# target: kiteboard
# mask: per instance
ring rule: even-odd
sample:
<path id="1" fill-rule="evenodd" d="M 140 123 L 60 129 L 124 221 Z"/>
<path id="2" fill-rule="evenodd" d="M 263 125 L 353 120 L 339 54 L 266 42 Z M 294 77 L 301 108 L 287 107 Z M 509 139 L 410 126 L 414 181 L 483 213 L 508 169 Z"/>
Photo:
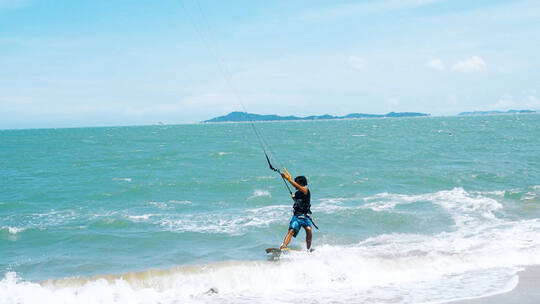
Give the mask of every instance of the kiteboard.
<path id="1" fill-rule="evenodd" d="M 265 251 L 270 259 L 278 259 L 281 255 L 281 254 L 293 251 L 301 251 L 297 249 L 285 248 L 267 248 Z"/>
<path id="2" fill-rule="evenodd" d="M 285 248 L 281 249 L 276 247 L 270 247 L 272 248 L 268 248 L 265 250 L 269 259 L 272 259 L 277 260 L 283 254 L 285 254 L 293 252 L 300 252 L 305 250 L 294 248 Z M 311 248 L 308 252 L 313 252 L 315 248 Z"/>

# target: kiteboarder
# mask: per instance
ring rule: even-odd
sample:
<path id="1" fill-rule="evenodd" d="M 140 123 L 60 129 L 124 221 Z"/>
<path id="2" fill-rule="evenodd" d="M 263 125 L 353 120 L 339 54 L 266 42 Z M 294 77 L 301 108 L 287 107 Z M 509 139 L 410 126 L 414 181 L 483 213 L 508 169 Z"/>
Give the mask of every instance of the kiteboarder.
<path id="1" fill-rule="evenodd" d="M 307 186 L 307 180 L 305 176 L 298 176 L 293 180 L 288 172 L 285 169 L 285 172 L 280 172 L 281 176 L 291 184 L 297 190 L 292 197 L 294 201 L 293 208 L 293 215 L 290 220 L 288 232 L 280 248 L 281 249 L 286 249 L 292 238 L 297 236 L 298 233 L 302 227 L 305 229 L 306 235 L 306 244 L 308 251 L 310 250 L 312 237 L 312 221 L 309 215 L 312 213 L 310 209 L 311 206 L 310 201 L 310 192 Z"/>

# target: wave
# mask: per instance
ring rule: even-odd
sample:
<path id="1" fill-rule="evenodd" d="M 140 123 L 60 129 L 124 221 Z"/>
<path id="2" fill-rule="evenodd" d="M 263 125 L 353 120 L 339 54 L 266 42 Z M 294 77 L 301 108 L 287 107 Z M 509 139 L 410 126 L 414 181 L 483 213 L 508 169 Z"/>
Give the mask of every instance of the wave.
<path id="1" fill-rule="evenodd" d="M 262 196 L 270 197 L 272 197 L 271 196 L 270 192 L 266 190 L 262 190 L 256 189 L 255 191 L 254 189 L 253 195 L 248 198 L 248 200 L 253 199 L 259 197 L 264 197 Z"/>
<path id="2" fill-rule="evenodd" d="M 393 214 L 413 214 L 417 217 L 424 216 L 411 206 L 425 204 L 439 208 L 439 212 L 450 219 L 456 227 L 479 227 L 490 224 L 496 225 L 505 221 L 497 216 L 505 209 L 500 201 L 509 196 L 508 191 L 477 192 L 467 191 L 462 188 L 455 189 L 415 195 L 381 193 L 366 197 L 339 198 L 325 198 L 317 200 L 312 206 L 315 220 L 321 218 L 332 221 L 336 216 L 340 217 L 344 214 L 351 216 L 361 214 L 367 210 L 375 212 Z M 254 228 L 263 228 L 276 223 L 285 222 L 290 218 L 291 205 L 271 205 L 266 207 L 244 209 L 239 213 L 236 209 L 232 212 L 225 210 L 216 210 L 200 212 L 194 211 L 189 213 L 153 212 L 125 215 L 128 220 L 148 223 L 158 226 L 167 231 L 180 232 L 213 233 L 235 235 L 241 235 L 249 232 Z M 249 199 L 258 199 L 271 196 L 267 190 L 254 190 L 253 194 Z M 147 202 L 151 205 L 163 210 L 171 209 L 173 204 L 164 202 Z M 529 189 L 520 193 L 521 202 L 530 202 L 531 198 L 536 199 Z M 193 205 L 190 201 L 179 205 Z"/>
<path id="3" fill-rule="evenodd" d="M 111 179 L 114 181 L 120 181 L 131 182 L 132 180 L 132 178 L 124 177 L 126 178 L 122 177 L 116 177 Z"/>
<path id="4" fill-rule="evenodd" d="M 138 221 L 139 220 L 144 221 L 149 219 L 154 214 L 144 214 L 142 215 L 129 215 L 128 218 L 134 220 Z"/>
<path id="5" fill-rule="evenodd" d="M 6 226 L 2 226 L 1 229 L 3 230 L 7 230 L 8 233 L 12 235 L 15 235 L 26 230 L 28 228 L 16 227 Z"/>
<path id="6" fill-rule="evenodd" d="M 192 214 L 173 216 L 169 215 L 165 215 L 160 218 L 156 218 L 153 223 L 161 226 L 168 231 L 179 232 L 216 233 L 220 233 L 232 235 L 240 235 L 249 231 L 254 227 L 259 228 L 263 228 L 277 222 L 287 220 L 290 215 L 291 206 L 286 205 L 275 205 L 259 208 L 247 209 L 240 213 L 209 212 L 202 214 Z"/>
<path id="7" fill-rule="evenodd" d="M 272 205 L 259 208 L 251 208 L 240 210 L 202 210 L 198 204 L 188 201 L 170 200 L 168 201 L 150 201 L 143 203 L 151 209 L 138 206 L 131 210 L 109 211 L 89 214 L 80 210 L 52 210 L 44 212 L 10 216 L 2 223 L 2 227 L 12 227 L 8 233 L 15 234 L 26 229 L 43 229 L 73 225 L 80 226 L 81 222 L 87 224 L 113 228 L 123 228 L 122 219 L 136 223 L 148 223 L 166 231 L 181 232 L 212 233 L 239 235 L 250 232 L 254 228 L 263 228 L 276 223 L 286 223 L 290 215 L 291 205 Z M 397 214 L 414 214 L 415 218 L 424 215 L 412 206 L 425 204 L 439 208 L 439 212 L 453 221 L 455 227 L 484 225 L 491 223 L 501 223 L 505 218 L 500 216 L 509 210 L 502 205 L 506 201 L 518 202 L 519 208 L 528 211 L 538 211 L 537 203 L 540 197 L 540 187 L 534 186 L 524 189 L 484 192 L 467 191 L 461 188 L 414 195 L 382 193 L 366 197 L 325 198 L 314 201 L 312 208 L 315 220 L 322 219 L 331 225 L 336 216 L 353 216 L 361 214 L 368 220 L 381 220 L 365 214 L 366 210 L 380 213 Z M 272 197 L 269 191 L 256 189 L 247 200 L 265 200 Z M 534 214 L 525 213 L 522 218 L 534 218 Z M 171 211 L 182 207 L 182 212 Z"/>
<path id="8" fill-rule="evenodd" d="M 231 261 L 199 266 L 181 266 L 160 270 L 153 269 L 139 272 L 81 278 L 71 278 L 44 281 L 39 283 L 23 281 L 13 272 L 8 273 L 0 282 L 0 303 L 15 299 L 21 303 L 56 303 L 60 302 L 123 303 L 286 303 L 306 301 L 306 295 L 321 302 L 384 302 L 397 303 L 450 301 L 458 296 L 466 298 L 512 290 L 517 283 L 516 273 L 521 269 L 514 261 L 497 259 L 492 248 L 481 246 L 472 252 L 466 247 L 453 246 L 457 239 L 450 235 L 443 237 L 430 237 L 414 235 L 383 235 L 349 246 L 322 245 L 314 252 L 292 252 L 277 262 L 265 261 Z M 507 253 L 528 256 L 536 254 L 520 246 L 513 246 Z"/>
<path id="9" fill-rule="evenodd" d="M 410 207 L 420 202 L 436 206 L 452 219 L 453 229 L 433 234 L 409 233 L 390 233 L 374 235 L 354 244 L 344 245 L 321 244 L 314 252 L 292 252 L 277 261 L 232 261 L 203 265 L 181 266 L 159 270 L 154 269 L 138 272 L 82 278 L 69 278 L 39 282 L 25 281 L 12 272 L 7 273 L 0 283 L 0 302 L 41 303 L 83 302 L 130 303 L 286 303 L 306 301 L 306 295 L 321 302 L 344 302 L 435 303 L 464 298 L 472 298 L 511 290 L 517 283 L 517 273 L 523 265 L 540 265 L 540 218 L 518 218 L 505 216 L 505 200 L 529 201 L 532 196 L 537 195 L 538 187 L 518 191 L 519 195 L 509 195 L 509 191 L 477 192 L 460 188 L 416 195 L 382 193 L 367 197 L 321 199 L 314 207 L 314 212 L 334 215 L 344 210 L 361 212 L 367 210 L 378 213 L 410 212 Z M 131 216 L 131 220 L 150 222 L 172 231 L 194 231 L 204 233 L 243 233 L 255 227 L 264 227 L 287 218 L 291 213 L 289 204 L 246 209 L 239 215 L 220 212 L 184 215 L 174 218 L 167 214 L 148 213 Z"/>
<path id="10" fill-rule="evenodd" d="M 488 220 L 497 220 L 493 212 L 502 209 L 502 204 L 496 200 L 485 196 L 482 193 L 468 192 L 461 188 L 455 188 L 447 191 L 441 191 L 434 193 L 415 195 L 406 195 L 382 193 L 375 196 L 366 198 L 366 202 L 374 201 L 373 203 L 369 203 L 365 206 L 375 211 L 391 209 L 398 205 L 410 204 L 416 202 L 428 202 L 439 206 L 446 210 L 448 214 L 450 214 L 457 226 L 478 224 Z"/>
<path id="11" fill-rule="evenodd" d="M 348 198 L 329 198 L 321 200 L 321 204 L 312 208 L 322 212 L 331 213 L 335 210 L 369 209 L 373 211 L 395 211 L 395 207 L 422 202 L 427 202 L 444 208 L 448 213 L 453 215 L 458 225 L 465 220 L 460 216 L 467 215 L 474 218 L 477 217 L 494 218 L 493 212 L 502 208 L 502 206 L 497 200 L 487 197 L 481 192 L 468 192 L 461 188 L 454 188 L 454 189 L 425 194 L 413 195 L 393 194 L 385 192 L 373 196 Z"/>
<path id="12" fill-rule="evenodd" d="M 193 205 L 194 203 L 192 201 L 186 200 L 169 200 L 169 203 L 179 205 Z"/>
<path id="13" fill-rule="evenodd" d="M 42 230 L 54 227 L 68 225 L 77 220 L 80 216 L 76 210 L 50 210 L 45 212 L 35 212 L 24 214 L 12 214 L 5 217 L 0 221 L 3 229 L 7 229 L 10 234 L 16 234 L 29 229 L 35 229 Z"/>

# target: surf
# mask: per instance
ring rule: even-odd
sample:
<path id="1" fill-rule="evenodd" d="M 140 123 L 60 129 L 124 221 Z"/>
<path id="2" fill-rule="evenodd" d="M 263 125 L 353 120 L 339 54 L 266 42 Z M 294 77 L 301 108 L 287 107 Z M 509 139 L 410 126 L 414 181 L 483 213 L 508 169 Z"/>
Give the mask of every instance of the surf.
<path id="1" fill-rule="evenodd" d="M 497 199 L 520 194 L 528 199 L 532 196 L 529 191 L 493 192 L 469 192 L 459 188 L 416 195 L 382 193 L 364 198 L 364 203 L 355 207 L 347 206 L 347 199 L 336 199 L 332 204 L 342 204 L 344 208 L 356 208 L 380 213 L 399 212 L 403 207 L 420 202 L 427 202 L 441 206 L 455 221 L 452 229 L 432 234 L 394 232 L 374 235 L 351 244 L 330 244 L 327 239 L 318 240 L 317 250 L 309 253 L 304 250 L 291 251 L 276 260 L 233 260 L 196 265 L 184 265 L 116 274 L 43 280 L 38 282 L 26 281 L 14 272 L 8 272 L 0 282 L 0 303 L 15 299 L 25 302 L 53 303 L 72 302 L 144 303 L 151 302 L 174 303 L 179 301 L 187 303 L 207 303 L 217 301 L 223 303 L 267 303 L 301 301 L 306 293 L 322 301 L 351 302 L 402 302 L 435 303 L 500 293 L 513 289 L 517 283 L 517 273 L 525 265 L 540 264 L 540 241 L 537 236 L 540 229 L 539 218 L 514 219 L 501 213 L 504 207 Z M 330 206 L 318 205 L 319 212 L 336 212 Z"/>

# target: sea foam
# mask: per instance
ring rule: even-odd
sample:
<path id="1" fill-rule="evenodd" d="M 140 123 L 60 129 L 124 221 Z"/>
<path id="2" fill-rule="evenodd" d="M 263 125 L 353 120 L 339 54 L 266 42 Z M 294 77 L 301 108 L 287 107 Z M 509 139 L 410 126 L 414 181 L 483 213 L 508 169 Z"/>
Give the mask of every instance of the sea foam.
<path id="1" fill-rule="evenodd" d="M 309 293 L 309 298 L 325 302 L 433 302 L 454 299 L 458 297 L 472 297 L 509 290 L 515 286 L 518 267 L 496 264 L 489 267 L 474 266 L 482 257 L 469 257 L 461 253 L 449 254 L 442 252 L 431 254 L 423 250 L 415 251 L 409 249 L 406 241 L 396 243 L 404 237 L 389 235 L 351 246 L 321 246 L 314 253 L 298 252 L 283 256 L 279 262 L 263 262 L 231 261 L 199 266 L 176 267 L 164 270 L 153 270 L 117 275 L 55 280 L 38 283 L 21 281 L 14 273 L 8 273 L 0 283 L 0 302 L 15 299 L 23 303 L 68 303 L 72 302 L 95 303 L 103 302 L 112 303 L 208 303 L 212 302 L 227 303 L 285 303 L 305 300 L 305 294 Z M 425 242 L 412 236 L 407 241 Z M 395 251 L 388 251 L 388 246 Z"/>

